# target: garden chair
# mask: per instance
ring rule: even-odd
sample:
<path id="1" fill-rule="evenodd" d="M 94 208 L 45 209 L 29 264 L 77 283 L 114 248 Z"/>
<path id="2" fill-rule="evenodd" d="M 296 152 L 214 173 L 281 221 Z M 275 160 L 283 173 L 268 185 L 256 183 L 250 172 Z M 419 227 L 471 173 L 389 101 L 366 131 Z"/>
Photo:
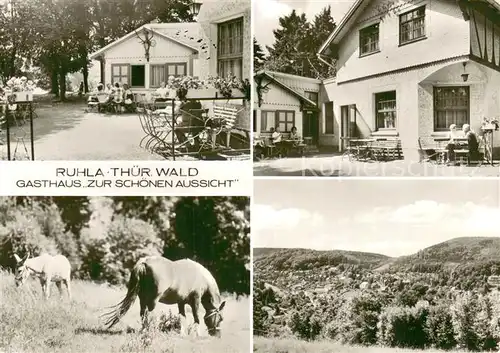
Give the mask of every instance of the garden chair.
<path id="1" fill-rule="evenodd" d="M 102 92 L 103 93 L 99 93 L 96 95 L 98 102 L 98 113 L 107 112 L 109 108 L 109 94 Z"/>
<path id="2" fill-rule="evenodd" d="M 418 138 L 418 143 L 420 159 L 420 163 L 426 162 L 442 164 L 444 163 L 447 150 L 439 146 L 434 146 L 430 147 L 424 146 L 421 138 Z"/>

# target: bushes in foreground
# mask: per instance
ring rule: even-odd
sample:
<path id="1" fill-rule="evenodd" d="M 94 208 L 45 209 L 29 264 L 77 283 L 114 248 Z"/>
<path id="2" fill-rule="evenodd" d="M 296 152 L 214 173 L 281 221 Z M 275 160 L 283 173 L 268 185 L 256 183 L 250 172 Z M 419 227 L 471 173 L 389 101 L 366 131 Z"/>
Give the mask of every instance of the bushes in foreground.
<path id="1" fill-rule="evenodd" d="M 442 300 L 439 305 L 432 305 L 425 301 L 419 301 L 413 306 L 404 306 L 395 301 L 390 301 L 378 292 L 358 293 L 346 299 L 332 297 L 320 305 L 294 306 L 289 308 L 287 325 L 294 335 L 301 339 L 310 340 L 325 338 L 352 345 L 377 345 L 381 346 L 418 349 L 433 348 L 442 350 L 461 349 L 472 351 L 491 351 L 497 348 L 500 341 L 500 300 L 498 293 L 483 294 L 466 292 L 456 294 L 448 301 Z M 273 320 L 259 320 L 259 330 L 258 335 L 269 331 Z M 259 308 L 259 301 L 263 298 L 258 295 L 254 299 L 254 310 Z M 334 315 L 327 314 L 328 309 L 340 303 Z M 278 298 L 274 307 L 284 306 L 284 300 Z"/>

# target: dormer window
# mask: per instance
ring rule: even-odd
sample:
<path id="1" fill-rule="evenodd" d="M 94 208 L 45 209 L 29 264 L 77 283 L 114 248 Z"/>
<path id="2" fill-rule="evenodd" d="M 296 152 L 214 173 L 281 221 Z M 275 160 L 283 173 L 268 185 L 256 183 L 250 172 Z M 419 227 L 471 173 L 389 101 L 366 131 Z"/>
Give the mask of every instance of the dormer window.
<path id="1" fill-rule="evenodd" d="M 400 45 L 410 43 L 422 39 L 426 38 L 425 27 L 425 6 L 423 6 L 400 15 Z"/>
<path id="2" fill-rule="evenodd" d="M 362 56 L 378 52 L 379 50 L 379 25 L 378 23 L 362 29 L 361 29 L 359 34 L 360 38 L 360 56 Z"/>

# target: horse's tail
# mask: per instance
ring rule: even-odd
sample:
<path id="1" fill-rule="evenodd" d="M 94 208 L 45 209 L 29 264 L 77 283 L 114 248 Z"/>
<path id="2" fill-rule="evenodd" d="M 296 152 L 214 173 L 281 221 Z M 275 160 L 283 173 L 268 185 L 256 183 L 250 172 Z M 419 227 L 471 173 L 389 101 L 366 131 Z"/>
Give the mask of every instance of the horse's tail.
<path id="1" fill-rule="evenodd" d="M 145 274 L 146 270 L 146 266 L 144 262 L 141 261 L 140 263 L 136 264 L 131 272 L 130 277 L 127 288 L 127 293 L 123 300 L 114 306 L 111 307 L 112 310 L 100 316 L 105 320 L 105 325 L 109 328 L 113 327 L 126 313 L 130 308 L 135 301 L 139 291 L 139 286 L 141 277 Z"/>

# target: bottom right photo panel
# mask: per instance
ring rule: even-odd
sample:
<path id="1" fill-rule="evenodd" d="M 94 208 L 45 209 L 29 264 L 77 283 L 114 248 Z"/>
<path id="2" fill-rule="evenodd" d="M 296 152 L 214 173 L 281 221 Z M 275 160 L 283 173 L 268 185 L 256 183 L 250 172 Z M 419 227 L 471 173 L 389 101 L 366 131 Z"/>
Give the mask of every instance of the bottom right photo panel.
<path id="1" fill-rule="evenodd" d="M 344 353 L 438 352 L 491 351 L 500 348 L 500 233 L 499 181 L 490 179 L 428 180 L 341 180 L 323 179 L 313 180 L 255 179 L 252 215 L 253 280 L 253 318 L 254 352 L 265 353 L 287 352 Z"/>

